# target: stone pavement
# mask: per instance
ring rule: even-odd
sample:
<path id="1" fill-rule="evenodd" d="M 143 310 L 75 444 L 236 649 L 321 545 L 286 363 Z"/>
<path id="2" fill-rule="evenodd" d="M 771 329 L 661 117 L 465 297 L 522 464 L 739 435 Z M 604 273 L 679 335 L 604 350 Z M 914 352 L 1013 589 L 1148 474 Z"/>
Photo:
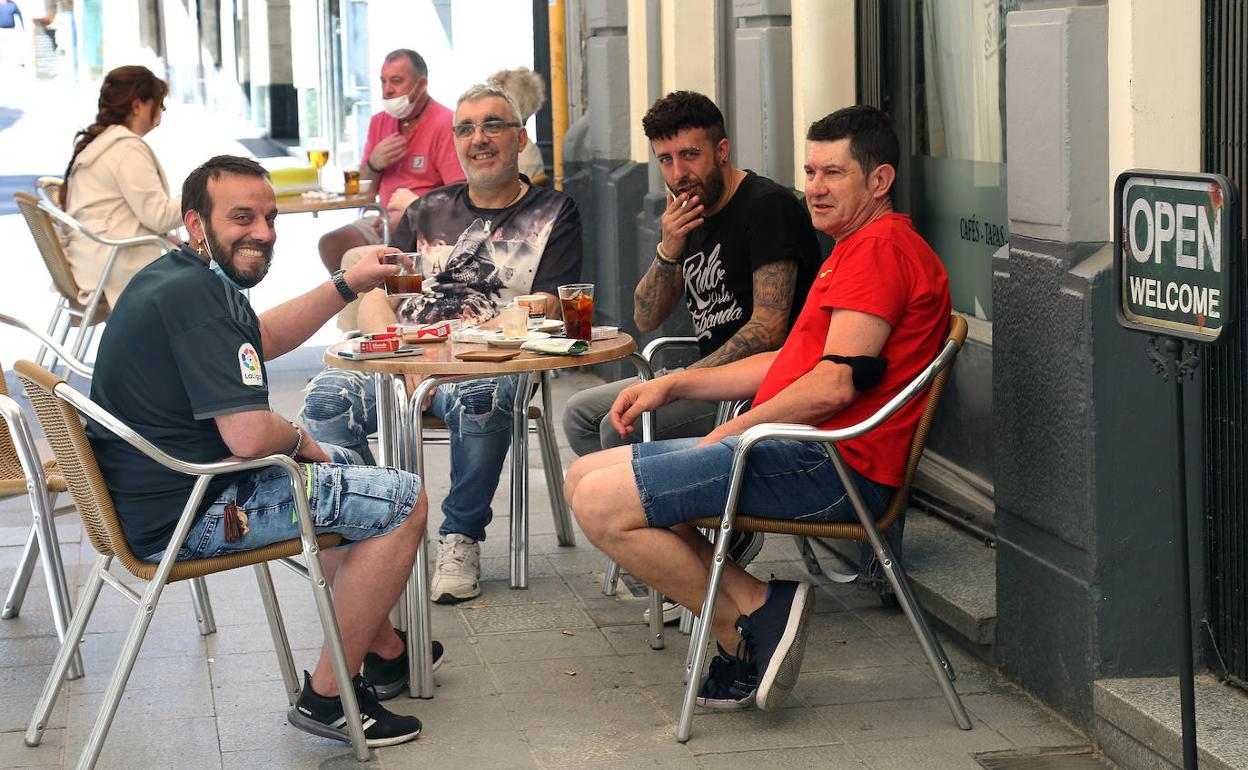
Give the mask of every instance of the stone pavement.
<path id="1" fill-rule="evenodd" d="M 530 589 L 508 589 L 506 483 L 494 500 L 495 520 L 483 547 L 483 596 L 457 607 L 434 606 L 433 628 L 448 650 L 433 700 L 395 699 L 391 708 L 421 716 L 426 731 L 418 742 L 374 751 L 371 767 L 571 768 L 669 767 L 978 768 L 974 753 L 1014 748 L 1087 744 L 1087 739 L 946 639 L 973 731 L 957 730 L 904 617 L 864 590 L 816 578 L 818 603 L 799 687 L 782 709 L 772 712 L 698 712 L 690 742 L 681 746 L 674 737 L 687 639 L 669 626 L 666 649 L 652 652 L 641 616 L 646 600 L 623 584 L 615 598 L 600 594 L 604 558 L 581 536 L 573 549 L 557 546 L 536 442 L 531 442 L 532 539 Z M 287 707 L 258 593 L 250 569 L 208 578 L 219 631 L 201 638 L 184 583 L 167 588 L 106 742 L 100 766 L 134 768 L 357 767 L 345 746 L 296 731 L 285 723 Z M 44 584 L 37 573 L 20 618 L 0 622 L 0 766 L 74 766 L 134 610 L 117 592 L 104 589 L 81 648 L 88 674 L 62 691 L 42 747 L 26 748 L 21 736 L 56 650 Z M 308 589 L 291 572 L 273 569 L 299 667 L 311 667 L 320 643 L 319 626 Z M 305 349 L 271 365 L 275 409 L 292 416 L 298 410 L 299 389 L 316 367 L 317 352 Z M 0 589 L 8 590 L 30 519 L 23 498 L 0 503 Z M 758 575 L 809 579 L 790 538 L 772 537 L 750 570 Z M 76 591 L 95 555 L 71 512 L 59 518 L 58 530 Z M 447 486 L 446 448 L 428 449 L 432 532 L 442 517 L 436 506 Z M 555 379 L 557 406 L 572 392 L 597 380 L 585 372 Z"/>

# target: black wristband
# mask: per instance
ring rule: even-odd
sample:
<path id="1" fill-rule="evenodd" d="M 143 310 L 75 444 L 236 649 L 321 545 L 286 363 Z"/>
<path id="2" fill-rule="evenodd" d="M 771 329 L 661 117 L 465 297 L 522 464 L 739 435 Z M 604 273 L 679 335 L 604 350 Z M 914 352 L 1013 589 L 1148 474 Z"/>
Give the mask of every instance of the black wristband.
<path id="1" fill-rule="evenodd" d="M 379 175 L 383 174 L 383 169 L 378 169 L 372 166 L 371 162 L 371 158 L 367 158 L 365 162 L 366 167 L 373 173 Z"/>
<path id="2" fill-rule="evenodd" d="M 883 357 L 826 355 L 819 359 L 850 366 L 853 385 L 857 391 L 863 391 L 877 385 L 882 378 L 889 360 Z"/>
<path id="3" fill-rule="evenodd" d="M 331 280 L 335 288 L 346 303 L 352 302 L 359 296 L 350 288 L 345 279 L 345 271 L 340 269 L 331 274 Z"/>

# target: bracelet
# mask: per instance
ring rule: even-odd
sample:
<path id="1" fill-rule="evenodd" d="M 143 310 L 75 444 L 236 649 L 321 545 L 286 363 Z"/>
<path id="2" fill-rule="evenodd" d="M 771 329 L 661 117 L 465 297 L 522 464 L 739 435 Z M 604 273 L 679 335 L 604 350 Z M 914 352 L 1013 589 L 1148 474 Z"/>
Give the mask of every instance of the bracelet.
<path id="1" fill-rule="evenodd" d="M 352 302 L 358 297 L 357 293 L 353 291 L 347 283 L 345 277 L 345 272 L 342 268 L 331 274 L 331 281 L 339 294 L 345 302 Z"/>
<path id="2" fill-rule="evenodd" d="M 383 174 L 383 169 L 378 169 L 372 166 L 371 162 L 371 158 L 366 158 L 365 164 L 368 169 L 373 173 L 379 175 Z"/>
<path id="3" fill-rule="evenodd" d="M 671 265 L 676 265 L 681 264 L 679 260 L 668 257 L 664 251 L 661 240 L 656 247 L 656 257 L 662 262 Z"/>
<path id="4" fill-rule="evenodd" d="M 292 459 L 296 458 L 304 442 L 304 431 L 299 425 L 291 421 L 290 424 L 295 431 L 296 435 L 296 442 L 294 446 L 288 454 Z"/>

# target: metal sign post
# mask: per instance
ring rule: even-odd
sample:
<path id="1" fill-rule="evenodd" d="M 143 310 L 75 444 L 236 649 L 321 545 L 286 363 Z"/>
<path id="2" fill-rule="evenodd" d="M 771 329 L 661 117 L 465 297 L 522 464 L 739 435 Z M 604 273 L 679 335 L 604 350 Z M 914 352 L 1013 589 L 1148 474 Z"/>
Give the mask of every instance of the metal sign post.
<path id="1" fill-rule="evenodd" d="M 1164 379 L 1173 381 L 1173 398 L 1176 426 L 1176 577 L 1180 591 L 1179 676 L 1184 768 L 1196 770 L 1197 761 L 1186 471 L 1184 436 L 1183 379 L 1193 377 L 1198 365 L 1197 345 L 1219 342 L 1236 309 L 1233 276 L 1238 267 L 1229 260 L 1238 238 L 1236 194 L 1227 178 L 1210 174 L 1182 174 L 1131 169 L 1119 175 L 1115 187 L 1115 223 L 1119 230 L 1115 242 L 1114 279 L 1118 292 L 1117 319 L 1126 328 L 1150 333 L 1148 356 Z M 1195 344 L 1185 352 L 1186 339 Z"/>

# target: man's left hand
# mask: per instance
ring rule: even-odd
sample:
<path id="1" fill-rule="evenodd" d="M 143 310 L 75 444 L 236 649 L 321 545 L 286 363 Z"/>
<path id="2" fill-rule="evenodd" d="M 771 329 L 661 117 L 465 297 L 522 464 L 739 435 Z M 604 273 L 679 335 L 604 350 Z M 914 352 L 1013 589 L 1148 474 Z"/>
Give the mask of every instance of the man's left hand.
<path id="1" fill-rule="evenodd" d="M 332 462 L 329 456 L 315 439 L 304 429 L 303 441 L 295 458 L 297 460 L 308 462 L 325 463 Z"/>
<path id="2" fill-rule="evenodd" d="M 362 295 L 381 285 L 385 277 L 398 274 L 398 266 L 395 261 L 395 257 L 388 257 L 384 255 L 400 255 L 399 249 L 387 246 L 377 246 L 366 248 L 359 262 L 347 270 L 344 275 L 347 285 L 357 294 Z M 410 262 L 406 256 L 397 257 L 410 267 Z"/>

